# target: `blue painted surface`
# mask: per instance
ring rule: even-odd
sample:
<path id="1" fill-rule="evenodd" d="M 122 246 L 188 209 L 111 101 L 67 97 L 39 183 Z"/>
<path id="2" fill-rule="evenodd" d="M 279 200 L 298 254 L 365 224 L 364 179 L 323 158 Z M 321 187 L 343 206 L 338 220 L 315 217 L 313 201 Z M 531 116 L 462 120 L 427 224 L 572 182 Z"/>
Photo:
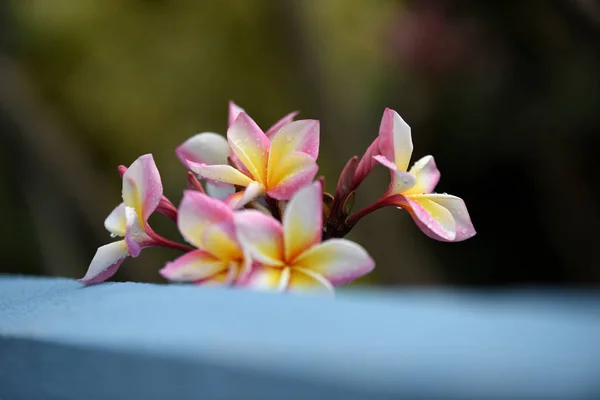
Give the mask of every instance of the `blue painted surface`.
<path id="1" fill-rule="evenodd" d="M 395 398 L 456 399 L 583 399 L 600 398 L 600 296 L 592 294 L 545 292 L 466 293 L 449 291 L 341 292 L 335 299 L 303 296 L 286 296 L 221 289 L 127 283 L 110 283 L 84 288 L 73 280 L 0 276 L 0 399 L 33 398 L 37 399 L 156 398 L 241 399 L 391 399 Z"/>

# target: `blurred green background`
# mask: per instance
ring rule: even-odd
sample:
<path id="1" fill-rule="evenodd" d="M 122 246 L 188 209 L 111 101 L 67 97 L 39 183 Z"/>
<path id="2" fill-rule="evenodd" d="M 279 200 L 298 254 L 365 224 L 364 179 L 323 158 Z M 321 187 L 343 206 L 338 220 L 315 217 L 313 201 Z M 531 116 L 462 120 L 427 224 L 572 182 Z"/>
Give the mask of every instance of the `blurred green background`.
<path id="1" fill-rule="evenodd" d="M 327 190 L 332 191 L 341 168 L 352 155 L 361 155 L 376 135 L 384 107 L 396 109 L 412 127 L 416 158 L 432 153 L 443 175 L 437 190 L 464 198 L 479 235 L 469 241 L 453 244 L 435 242 L 423 235 L 405 212 L 386 208 L 362 220 L 351 237 L 366 247 L 377 261 L 377 269 L 364 283 L 384 285 L 441 284 L 478 285 L 599 283 L 600 271 L 595 246 L 600 238 L 600 195 L 597 162 L 600 122 L 600 9 L 596 2 L 583 0 L 528 1 L 254 0 L 185 1 L 180 0 L 13 0 L 0 4 L 0 206 L 2 210 L 1 272 L 82 277 L 97 247 L 110 241 L 102 221 L 120 201 L 120 181 L 115 166 L 130 163 L 141 154 L 153 152 L 163 178 L 166 195 L 178 204 L 186 173 L 172 150 L 189 136 L 202 131 L 226 132 L 227 100 L 237 101 L 264 129 L 290 111 L 301 110 L 300 118 L 321 119 L 321 173 L 327 177 Z M 157 270 L 177 253 L 152 248 L 125 263 L 114 279 L 162 282 Z M 387 188 L 388 173 L 379 167 L 360 188 L 356 202 L 363 205 L 378 198 Z M 151 220 L 156 230 L 173 239 L 179 236 L 170 222 L 159 215 Z"/>

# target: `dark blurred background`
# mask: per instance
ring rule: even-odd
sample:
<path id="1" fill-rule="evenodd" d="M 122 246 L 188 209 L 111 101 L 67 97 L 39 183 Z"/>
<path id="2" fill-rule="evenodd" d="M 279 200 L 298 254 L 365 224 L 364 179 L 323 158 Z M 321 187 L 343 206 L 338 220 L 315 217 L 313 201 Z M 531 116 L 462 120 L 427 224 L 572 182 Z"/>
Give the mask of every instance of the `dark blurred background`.
<path id="1" fill-rule="evenodd" d="M 396 109 L 412 127 L 416 158 L 432 153 L 443 175 L 437 190 L 463 197 L 479 235 L 456 245 L 436 242 L 423 235 L 405 212 L 386 208 L 362 220 L 351 237 L 366 247 L 378 263 L 375 272 L 362 283 L 382 285 L 440 284 L 479 285 L 595 284 L 600 282 L 600 267 L 595 247 L 600 237 L 600 186 L 597 175 L 600 121 L 600 5 L 594 0 L 515 1 L 253 0 L 188 1 L 144 0 L 17 0 L 0 3 L 0 142 L 1 272 L 82 277 L 97 247 L 112 240 L 102 226 L 105 217 L 121 200 L 117 164 L 128 165 L 143 153 L 153 152 L 163 178 L 165 194 L 178 204 L 185 181 L 185 170 L 173 153 L 174 148 L 194 133 L 205 131 L 226 132 L 227 103 L 230 98 L 246 109 L 264 129 L 289 111 L 301 110 L 300 118 L 321 119 L 321 173 L 327 177 L 327 189 L 332 192 L 339 172 L 349 157 L 361 154 L 376 136 L 384 107 Z M 178 253 L 151 248 L 136 259 L 128 259 L 114 279 L 162 282 L 156 270 Z M 387 188 L 388 173 L 379 167 L 358 191 L 359 206 L 377 199 Z M 151 220 L 156 230 L 177 239 L 176 229 L 162 215 Z"/>

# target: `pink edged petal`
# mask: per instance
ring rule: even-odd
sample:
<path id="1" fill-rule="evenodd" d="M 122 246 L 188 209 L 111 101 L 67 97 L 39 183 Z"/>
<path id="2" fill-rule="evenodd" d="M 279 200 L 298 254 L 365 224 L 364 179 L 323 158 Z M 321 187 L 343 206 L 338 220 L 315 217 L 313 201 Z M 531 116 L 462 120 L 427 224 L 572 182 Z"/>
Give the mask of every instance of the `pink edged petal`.
<path id="1" fill-rule="evenodd" d="M 373 157 L 376 161 L 390 169 L 391 173 L 391 182 L 387 194 L 398 194 L 403 193 L 411 189 L 415 185 L 417 181 L 416 176 L 410 173 L 399 170 L 395 167 L 397 166 L 391 162 L 384 156 L 379 155 Z"/>
<path id="2" fill-rule="evenodd" d="M 152 154 L 147 154 L 140 157 L 135 161 L 131 165 L 123 175 L 123 184 L 122 195 L 124 203 L 129 207 L 135 209 L 143 226 L 150 216 L 156 209 L 160 202 L 163 195 L 163 189 L 160 175 L 153 158 Z"/>
<path id="3" fill-rule="evenodd" d="M 386 199 L 386 203 L 395 205 L 405 209 L 411 216 L 423 233 L 432 238 L 441 241 L 453 242 L 456 238 L 456 222 L 450 211 L 446 208 L 426 197 L 431 195 L 410 195 L 406 196 L 399 194 L 390 196 Z"/>
<path id="4" fill-rule="evenodd" d="M 205 132 L 194 135 L 175 149 L 176 154 L 182 163 L 187 167 L 187 161 L 211 165 L 220 164 L 227 164 L 227 160 L 231 152 L 228 142 L 223 136 L 212 132 Z"/>
<path id="5" fill-rule="evenodd" d="M 295 112 L 290 113 L 278 121 L 266 132 L 265 133 L 268 138 L 271 139 L 277 134 L 282 127 L 288 124 L 293 121 L 296 116 L 299 112 L 297 111 L 293 111 Z"/>
<path id="6" fill-rule="evenodd" d="M 105 228 L 114 236 L 124 237 L 125 235 L 127 222 L 126 221 L 125 210 L 126 206 L 123 202 L 114 209 L 106 219 L 104 223 Z"/>
<path id="7" fill-rule="evenodd" d="M 369 273 L 374 268 L 375 264 L 373 260 L 362 246 L 348 240 L 342 239 L 330 239 L 313 247 L 298 257 L 293 263 L 293 267 L 300 267 L 314 272 L 324 277 L 334 285 L 342 285 Z"/>
<path id="8" fill-rule="evenodd" d="M 388 160 L 392 160 L 398 169 L 402 171 L 407 171 L 410 160 L 413 150 L 413 146 L 410 127 L 400 116 L 396 111 L 386 108 L 384 112 L 380 127 L 379 136 L 379 147 L 381 154 L 385 156 Z"/>
<path id="9" fill-rule="evenodd" d="M 289 154 L 296 152 L 305 153 L 315 160 L 317 159 L 319 150 L 319 122 L 315 120 L 301 120 L 292 122 L 282 128 L 272 139 L 269 157 L 268 165 L 278 165 L 281 160 Z M 268 179 L 272 179 L 272 176 L 275 171 L 274 167 L 269 169 Z"/>
<path id="10" fill-rule="evenodd" d="M 194 281 L 194 285 L 211 286 L 231 286 L 235 281 L 236 277 L 239 273 L 239 265 L 235 263 L 230 263 L 228 267 L 222 271 L 211 276 L 207 278 Z"/>
<path id="11" fill-rule="evenodd" d="M 320 182 L 315 182 L 300 189 L 291 199 L 287 205 L 282 219 L 284 232 L 284 238 L 285 258 L 289 263 L 297 257 L 297 256 L 321 241 L 323 223 L 322 220 L 322 187 Z"/>
<path id="12" fill-rule="evenodd" d="M 195 246 L 201 248 L 203 235 L 205 230 L 209 225 L 222 222 L 233 221 L 233 212 L 226 204 L 219 200 L 213 199 L 206 195 L 200 192 L 191 190 L 186 190 L 180 205 L 178 215 L 178 227 L 180 232 L 186 241 Z"/>
<path id="13" fill-rule="evenodd" d="M 233 219 L 231 220 L 227 220 L 209 225 L 204 230 L 203 236 L 201 239 L 201 244 L 200 248 L 210 253 L 217 258 L 224 261 L 238 261 L 243 259 L 243 253 L 237 239 L 235 227 Z"/>
<path id="14" fill-rule="evenodd" d="M 269 180 L 267 194 L 272 197 L 278 200 L 288 200 L 300 189 L 310 183 L 314 178 L 318 170 L 318 166 L 314 160 L 308 155 L 304 153 L 296 152 L 286 156 L 276 165 L 270 165 L 269 169 L 273 168 L 274 172 L 271 179 Z"/>
<path id="15" fill-rule="evenodd" d="M 137 257 L 140 253 L 142 248 L 153 244 L 153 240 L 146 234 L 145 229 L 141 225 L 136 212 L 133 208 L 125 207 L 126 225 L 125 242 L 127 243 L 129 250 L 129 254 L 133 257 Z"/>
<path id="16" fill-rule="evenodd" d="M 188 168 L 192 171 L 204 178 L 228 184 L 243 186 L 250 184 L 253 180 L 235 168 L 229 165 L 211 165 L 196 163 L 188 160 Z"/>
<path id="17" fill-rule="evenodd" d="M 239 115 L 241 113 L 246 111 L 233 102 L 234 101 L 229 101 L 228 116 L 228 127 L 232 125 Z"/>
<path id="18" fill-rule="evenodd" d="M 252 271 L 242 281 L 238 282 L 238 286 L 253 290 L 275 292 L 283 291 L 288 285 L 290 277 L 290 269 L 288 268 L 273 267 L 261 265 L 258 265 L 253 267 Z"/>
<path id="19" fill-rule="evenodd" d="M 235 221 L 238 237 L 242 245 L 254 260 L 268 266 L 279 266 L 283 264 L 284 255 L 283 234 L 283 229 L 279 221 L 256 210 L 243 210 L 235 213 Z"/>
<path id="20" fill-rule="evenodd" d="M 255 181 L 247 186 L 245 190 L 235 193 L 229 196 L 225 201 L 232 209 L 240 209 L 255 199 L 259 196 L 264 193 L 264 189 L 263 185 Z"/>
<path id="21" fill-rule="evenodd" d="M 427 194 L 429 195 L 415 196 L 410 196 L 414 198 L 425 198 L 447 209 L 452 215 L 456 224 L 456 236 L 453 241 L 456 242 L 463 241 L 472 237 L 476 234 L 476 232 L 471 220 L 464 201 L 460 198 L 452 195 L 444 194 Z"/>
<path id="22" fill-rule="evenodd" d="M 234 122 L 229 128 L 227 134 L 228 141 L 234 153 L 253 176 L 257 180 L 263 183 L 266 181 L 267 163 L 270 146 L 270 141 L 258 126 L 246 113 L 242 112 L 238 116 Z"/>
<path id="23" fill-rule="evenodd" d="M 170 281 L 179 282 L 192 282 L 211 277 L 228 269 L 228 263 L 221 260 L 208 253 L 201 250 L 196 250 L 185 254 L 174 261 L 166 264 L 159 272 L 164 278 Z"/>
<path id="24" fill-rule="evenodd" d="M 326 278 L 319 274 L 307 269 L 301 268 L 293 268 L 287 289 L 287 291 L 292 293 L 313 294 L 328 294 L 332 295 L 334 292 L 334 286 Z"/>
<path id="25" fill-rule="evenodd" d="M 416 177 L 416 182 L 414 186 L 403 194 L 422 194 L 431 193 L 435 188 L 440 178 L 440 172 L 437 167 L 434 158 L 431 156 L 425 156 L 416 162 L 410 170 L 409 172 Z"/>
<path id="26" fill-rule="evenodd" d="M 85 285 L 89 285 L 102 282 L 113 276 L 115 274 L 125 258 L 129 255 L 128 247 L 124 240 L 120 240 L 103 246 L 98 248 L 84 277 L 78 280 L 81 283 Z"/>
<path id="27" fill-rule="evenodd" d="M 224 200 L 228 197 L 235 193 L 235 186 L 230 184 L 222 183 L 220 182 L 206 181 L 205 186 L 206 192 L 209 196 L 220 200 Z"/>

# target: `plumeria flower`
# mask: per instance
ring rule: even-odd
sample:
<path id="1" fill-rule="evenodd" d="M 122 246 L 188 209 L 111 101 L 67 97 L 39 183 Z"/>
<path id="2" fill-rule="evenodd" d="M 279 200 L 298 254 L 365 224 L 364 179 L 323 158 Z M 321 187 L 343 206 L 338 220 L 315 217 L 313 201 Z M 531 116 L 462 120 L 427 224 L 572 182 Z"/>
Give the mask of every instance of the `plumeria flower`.
<path id="1" fill-rule="evenodd" d="M 238 211 L 234 216 L 240 241 L 250 254 L 255 263 L 250 273 L 242 280 L 241 285 L 258 290 L 298 292 L 311 291 L 333 292 L 333 286 L 344 284 L 370 272 L 374 267 L 374 262 L 362 247 L 346 239 L 332 239 L 321 243 L 322 227 L 322 183 L 317 181 L 299 190 L 290 200 L 283 214 L 282 223 L 272 217 L 255 210 Z"/>
<path id="2" fill-rule="evenodd" d="M 203 132 L 193 136 L 180 145 L 176 150 L 176 154 L 183 164 L 188 168 L 188 161 L 208 165 L 228 165 L 230 158 L 235 166 L 246 173 L 248 172 L 235 154 L 231 149 L 228 142 L 222 135 L 211 132 Z M 223 199 L 235 192 L 235 188 L 233 184 L 219 182 L 208 180 L 206 184 L 206 190 L 210 196 Z M 298 112 L 292 112 L 281 119 L 268 129 L 265 135 L 270 139 L 284 126 L 293 121 Z M 228 127 L 231 126 L 240 113 L 245 111 L 230 100 L 229 104 L 228 123 Z"/>
<path id="3" fill-rule="evenodd" d="M 163 197 L 163 189 L 160 176 L 152 155 L 148 153 L 138 158 L 123 174 L 122 202 L 113 210 L 104 222 L 105 228 L 110 232 L 112 237 L 122 237 L 123 239 L 103 246 L 98 249 L 84 277 L 78 281 L 87 285 L 104 281 L 114 275 L 126 257 L 137 257 L 143 248 L 157 245 L 157 241 L 149 236 L 152 232 L 148 224 L 149 217 L 157 208 Z"/>
<path id="4" fill-rule="evenodd" d="M 251 265 L 251 258 L 245 254 L 237 239 L 234 221 L 234 212 L 223 202 L 198 191 L 186 190 L 178 212 L 178 227 L 183 237 L 191 244 L 197 248 L 165 266 L 160 272 L 162 276 L 171 281 L 178 282 L 192 282 L 206 284 L 231 284 L 248 272 Z"/>
<path id="5" fill-rule="evenodd" d="M 426 156 L 415 162 L 412 168 L 408 168 L 413 149 L 410 127 L 400 116 L 397 112 L 388 108 L 384 113 L 378 138 L 380 155 L 373 156 L 375 160 L 390 169 L 392 178 L 388 191 L 380 201 L 379 205 L 394 205 L 407 210 L 418 226 L 425 234 L 434 239 L 442 241 L 455 242 L 466 240 L 476 234 L 464 201 L 458 197 L 446 194 L 432 193 L 440 178 L 440 173 L 432 156 Z"/>
<path id="6" fill-rule="evenodd" d="M 228 130 L 227 135 L 228 142 L 233 152 L 240 161 L 244 168 L 237 169 L 229 165 L 211 165 L 204 163 L 198 163 L 188 160 L 188 165 L 190 169 L 202 177 L 216 181 L 246 187 L 236 200 L 237 207 L 241 207 L 264 193 L 275 200 L 287 200 L 302 187 L 313 180 L 318 170 L 316 160 L 318 156 L 319 144 L 319 122 L 315 120 L 298 120 L 285 125 L 270 139 L 246 113 L 240 112 L 238 116 Z"/>

